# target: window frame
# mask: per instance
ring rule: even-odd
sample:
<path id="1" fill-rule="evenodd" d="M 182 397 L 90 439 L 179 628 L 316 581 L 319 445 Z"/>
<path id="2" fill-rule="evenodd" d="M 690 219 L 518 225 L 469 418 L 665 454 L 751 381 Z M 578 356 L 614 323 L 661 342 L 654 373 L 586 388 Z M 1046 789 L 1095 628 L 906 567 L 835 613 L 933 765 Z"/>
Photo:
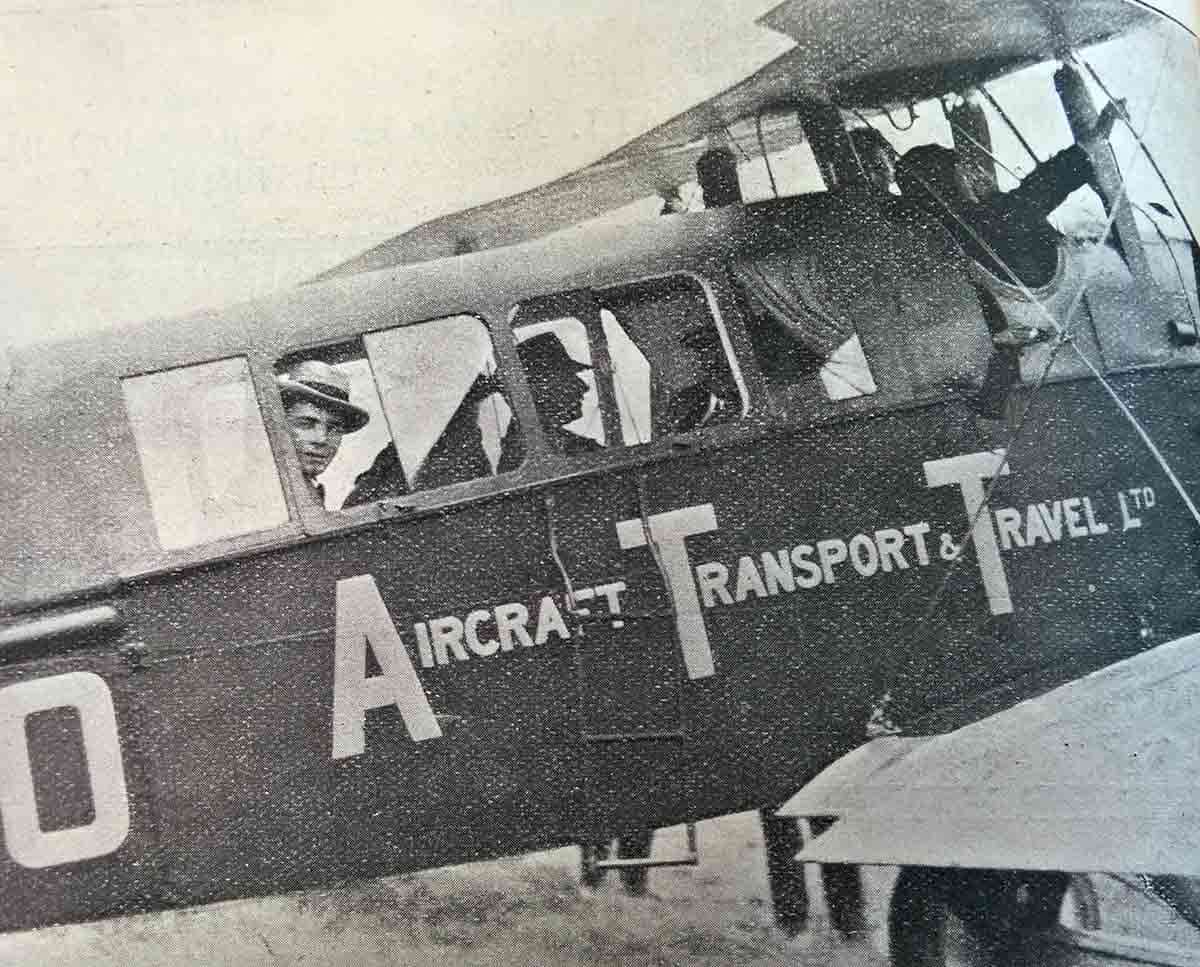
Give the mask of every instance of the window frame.
<path id="1" fill-rule="evenodd" d="M 150 537 L 149 552 L 142 562 L 123 572 L 121 578 L 133 579 L 183 567 L 246 556 L 276 547 L 289 545 L 303 537 L 305 533 L 289 472 L 289 461 L 280 445 L 279 429 L 286 433 L 282 404 L 268 388 L 274 386 L 274 371 L 268 364 L 269 380 L 264 373 L 264 361 L 258 352 L 227 352 L 216 356 L 174 362 L 170 365 L 121 371 L 116 374 L 117 393 L 122 405 L 122 423 L 127 428 L 135 457 L 147 532 Z M 179 548 L 166 548 L 159 542 L 157 524 L 142 466 L 142 456 L 121 386 L 124 381 L 175 370 L 224 362 L 229 360 L 245 360 L 249 372 L 250 382 L 261 417 L 267 442 L 280 484 L 287 513 L 286 520 L 276 525 L 244 534 L 223 537 Z M 289 439 L 283 439 L 284 446 L 290 446 Z"/>
<path id="2" fill-rule="evenodd" d="M 732 377 L 741 397 L 741 409 L 737 416 L 737 420 L 745 419 L 753 412 L 753 398 L 742 368 L 742 362 L 725 319 L 725 313 L 713 287 L 711 279 L 690 268 L 671 271 L 650 273 L 615 283 L 595 286 L 597 291 L 633 286 L 670 278 L 685 277 L 696 283 L 703 294 L 709 309 L 712 321 L 718 333 Z M 697 428 L 684 432 L 684 436 L 709 428 Z M 739 313 L 737 317 L 739 328 L 744 329 L 743 320 Z"/>
<path id="3" fill-rule="evenodd" d="M 633 287 L 655 282 L 682 278 L 694 283 L 702 294 L 709 311 L 711 321 L 719 336 L 729 370 L 740 397 L 740 410 L 726 426 L 744 422 L 756 411 L 755 401 L 760 394 L 751 391 L 754 380 L 747 380 L 733 335 L 726 323 L 722 302 L 709 279 L 693 269 L 669 269 L 625 276 L 613 281 L 599 281 L 585 287 L 518 299 L 510 306 L 507 316 L 510 330 L 523 303 L 549 302 L 560 297 L 577 299 L 595 310 L 593 321 L 580 319 L 587 334 L 606 440 L 604 451 L 641 451 L 670 440 L 691 439 L 694 435 L 714 431 L 717 427 L 698 427 L 679 433 L 655 437 L 643 443 L 628 444 L 623 441 L 612 362 L 600 315 L 604 308 L 602 294 L 606 291 Z M 545 451 L 577 463 L 583 455 L 565 456 L 553 451 Z M 614 314 L 614 318 L 624 331 L 626 325 Z M 522 370 L 522 382 L 528 385 Z"/>
<path id="4" fill-rule="evenodd" d="M 518 329 L 523 326 L 549 323 L 575 318 L 583 328 L 588 346 L 590 366 L 595 381 L 606 450 L 614 445 L 613 440 L 621 437 L 611 358 L 603 332 L 600 307 L 593 288 L 587 287 L 521 299 L 513 304 L 508 311 L 506 324 L 512 335 L 514 347 L 521 345 L 516 338 Z M 517 320 L 522 306 L 532 304 L 538 307 L 551 305 L 559 300 L 566 307 L 571 303 L 587 310 L 585 319 L 584 313 L 569 315 L 570 308 L 560 314 L 543 317 L 541 313 L 533 319 L 522 323 Z M 545 434 L 540 432 L 541 442 L 544 446 L 538 452 L 558 453 L 546 445 Z M 518 357 L 518 369 L 523 383 L 528 389 L 528 379 Z M 541 431 L 540 418 L 534 402 L 534 413 Z M 529 450 L 526 459 L 533 453 Z"/>
<path id="5" fill-rule="evenodd" d="M 497 325 L 497 305 L 481 302 L 472 307 L 452 309 L 434 314 L 392 321 L 390 325 L 375 325 L 338 338 L 289 348 L 270 361 L 271 401 L 274 414 L 271 422 L 278 442 L 277 459 L 286 479 L 305 534 L 310 536 L 361 528 L 381 521 L 420 516 L 437 511 L 447 506 L 496 496 L 511 491 L 525 477 L 536 445 L 543 443 L 536 417 L 533 401 L 523 377 L 514 380 L 513 373 L 521 373 L 511 329 L 505 325 Z M 491 341 L 499 375 L 518 431 L 524 433 L 526 452 L 522 464 L 511 472 L 452 483 L 443 486 L 385 498 L 353 507 L 329 510 L 313 499 L 296 458 L 287 426 L 281 396 L 274 384 L 275 367 L 280 359 L 309 354 L 319 358 L 322 349 L 340 346 L 355 340 L 363 341 L 368 335 L 417 326 L 463 316 L 472 317 L 480 322 Z M 364 357 L 373 370 L 371 358 L 363 342 Z"/>

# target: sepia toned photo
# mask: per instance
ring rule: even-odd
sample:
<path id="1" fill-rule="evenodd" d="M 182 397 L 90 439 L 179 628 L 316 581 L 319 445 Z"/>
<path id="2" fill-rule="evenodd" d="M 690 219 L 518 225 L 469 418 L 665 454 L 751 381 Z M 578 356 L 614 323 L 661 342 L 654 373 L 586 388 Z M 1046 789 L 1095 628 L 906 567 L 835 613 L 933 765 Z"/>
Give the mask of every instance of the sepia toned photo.
<path id="1" fill-rule="evenodd" d="M 1200 967 L 1200 66 L 1195 0 L 748 0 L 682 5 L 655 0 L 441 4 L 0 0 L 5 243 L 0 252 L 0 965 L 208 965 L 1002 967 L 1131 964 Z"/>

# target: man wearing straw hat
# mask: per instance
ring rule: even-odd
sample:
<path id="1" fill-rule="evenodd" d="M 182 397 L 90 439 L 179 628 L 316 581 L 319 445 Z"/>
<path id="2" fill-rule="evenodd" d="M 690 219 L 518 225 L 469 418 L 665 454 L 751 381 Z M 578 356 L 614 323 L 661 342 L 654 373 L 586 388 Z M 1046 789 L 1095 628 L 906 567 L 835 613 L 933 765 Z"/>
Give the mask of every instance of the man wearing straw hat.
<path id="1" fill-rule="evenodd" d="M 304 477 L 323 504 L 324 488 L 316 480 L 328 467 L 338 452 L 343 435 L 358 431 L 369 422 L 369 412 L 350 401 L 350 379 L 333 365 L 317 360 L 306 360 L 294 364 L 291 368 L 277 377 L 288 426 Z"/>

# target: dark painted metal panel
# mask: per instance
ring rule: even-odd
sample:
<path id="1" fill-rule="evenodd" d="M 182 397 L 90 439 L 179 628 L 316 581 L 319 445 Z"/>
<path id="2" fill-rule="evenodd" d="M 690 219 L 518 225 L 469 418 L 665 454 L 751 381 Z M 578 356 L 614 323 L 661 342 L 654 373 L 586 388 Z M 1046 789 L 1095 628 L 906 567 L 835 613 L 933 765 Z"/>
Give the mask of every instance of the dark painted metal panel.
<path id="1" fill-rule="evenodd" d="M 538 496 L 511 495 L 420 520 L 391 522 L 273 553 L 152 579 L 130 588 L 120 607 L 146 654 L 139 669 L 113 656 L 83 653 L 17 664 L 3 670 L 0 685 L 81 669 L 99 673 L 113 694 L 129 788 L 130 835 L 111 855 L 35 871 L 2 856 L 5 928 L 236 896 L 517 851 L 631 826 L 700 818 L 782 798 L 816 769 L 860 741 L 873 701 L 890 688 L 898 717 L 952 726 L 1200 625 L 1196 531 L 1146 451 L 1093 383 L 1075 382 L 1043 389 L 990 506 L 1030 514 L 1029 506 L 1086 495 L 1108 532 L 1000 550 L 1014 612 L 991 615 L 972 551 L 948 579 L 940 535 L 959 538 L 967 523 L 959 487 L 926 487 L 922 462 L 999 447 L 1008 433 L 956 406 L 937 406 L 764 438 L 701 455 L 685 454 L 641 470 L 647 514 L 712 503 L 718 527 L 686 539 L 690 564 L 724 563 L 733 597 L 740 561 L 800 545 L 925 522 L 930 563 L 921 567 L 910 542 L 907 568 L 863 576 L 846 563 L 835 565 L 834 582 L 761 596 L 749 582 L 738 600 L 701 609 L 716 668 L 711 678 L 673 680 L 685 736 L 630 742 L 585 743 L 586 714 L 603 713 L 579 687 L 574 637 L 424 668 L 414 632 L 416 623 L 520 601 L 533 614 L 546 594 L 563 601 L 563 578 L 549 551 L 545 508 Z M 364 755 L 334 761 L 330 753 L 336 581 L 372 573 L 435 711 L 447 717 L 442 738 L 413 744 L 394 709 L 368 713 Z M 555 488 L 560 557 L 576 588 L 622 579 L 623 629 L 604 627 L 604 645 L 678 642 L 660 574 L 648 550 L 619 548 L 614 524 L 640 515 L 635 471 L 589 477 Z M 1118 383 L 1189 487 L 1200 483 L 1196 444 L 1200 369 L 1123 376 Z M 72 797 L 81 781 L 69 723 L 59 720 L 65 738 L 46 749 L 44 721 L 31 729 L 40 795 Z M 665 709 L 649 680 L 636 679 L 629 710 L 651 724 Z M 1142 525 L 1123 530 L 1120 493 L 1155 491 L 1154 506 L 1135 514 Z M 47 827 L 86 820 L 87 804 L 50 802 L 42 819 Z"/>

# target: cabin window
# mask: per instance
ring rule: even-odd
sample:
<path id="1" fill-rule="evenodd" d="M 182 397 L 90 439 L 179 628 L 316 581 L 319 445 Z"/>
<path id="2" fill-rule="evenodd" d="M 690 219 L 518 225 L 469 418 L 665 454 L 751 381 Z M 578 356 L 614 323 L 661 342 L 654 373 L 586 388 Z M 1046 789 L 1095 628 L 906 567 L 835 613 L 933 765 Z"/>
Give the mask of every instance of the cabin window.
<path id="1" fill-rule="evenodd" d="M 268 529 L 287 523 L 288 511 L 245 358 L 235 358 L 124 379 L 122 389 L 161 546 L 167 549 L 180 549 Z"/>
<path id="2" fill-rule="evenodd" d="M 595 290 L 585 290 L 521 303 L 513 313 L 512 323 L 522 361 L 550 448 L 569 455 L 591 451 L 616 442 L 629 446 L 730 420 L 743 413 L 744 398 L 713 308 L 702 284 L 692 276 L 675 275 Z"/>
<path id="3" fill-rule="evenodd" d="M 470 315 L 459 315 L 365 335 L 364 341 L 377 383 L 392 442 L 391 447 L 408 491 L 424 490 L 485 477 L 515 469 L 521 460 L 520 431 L 500 382 L 491 338 L 482 320 Z"/>
<path id="4" fill-rule="evenodd" d="M 605 412 L 600 403 L 592 346 L 597 345 L 597 355 L 604 351 L 603 338 L 597 326 L 597 310 L 589 292 L 576 292 L 522 302 L 510 316 L 518 354 L 549 448 L 554 452 L 570 455 L 599 450 L 607 443 Z"/>
<path id="5" fill-rule="evenodd" d="M 483 323 L 474 316 L 460 315 L 366 334 L 354 342 L 296 353 L 280 361 L 276 368 L 294 453 L 313 497 L 329 510 L 347 509 L 387 498 L 481 478 L 512 469 L 521 461 L 520 432 L 498 378 L 491 339 Z"/>
<path id="6" fill-rule="evenodd" d="M 622 409 L 622 429 L 625 443 L 632 444 L 723 423 L 742 415 L 744 399 L 713 304 L 699 279 L 686 275 L 673 275 L 598 290 L 602 321 L 612 349 L 614 382 Z"/>

